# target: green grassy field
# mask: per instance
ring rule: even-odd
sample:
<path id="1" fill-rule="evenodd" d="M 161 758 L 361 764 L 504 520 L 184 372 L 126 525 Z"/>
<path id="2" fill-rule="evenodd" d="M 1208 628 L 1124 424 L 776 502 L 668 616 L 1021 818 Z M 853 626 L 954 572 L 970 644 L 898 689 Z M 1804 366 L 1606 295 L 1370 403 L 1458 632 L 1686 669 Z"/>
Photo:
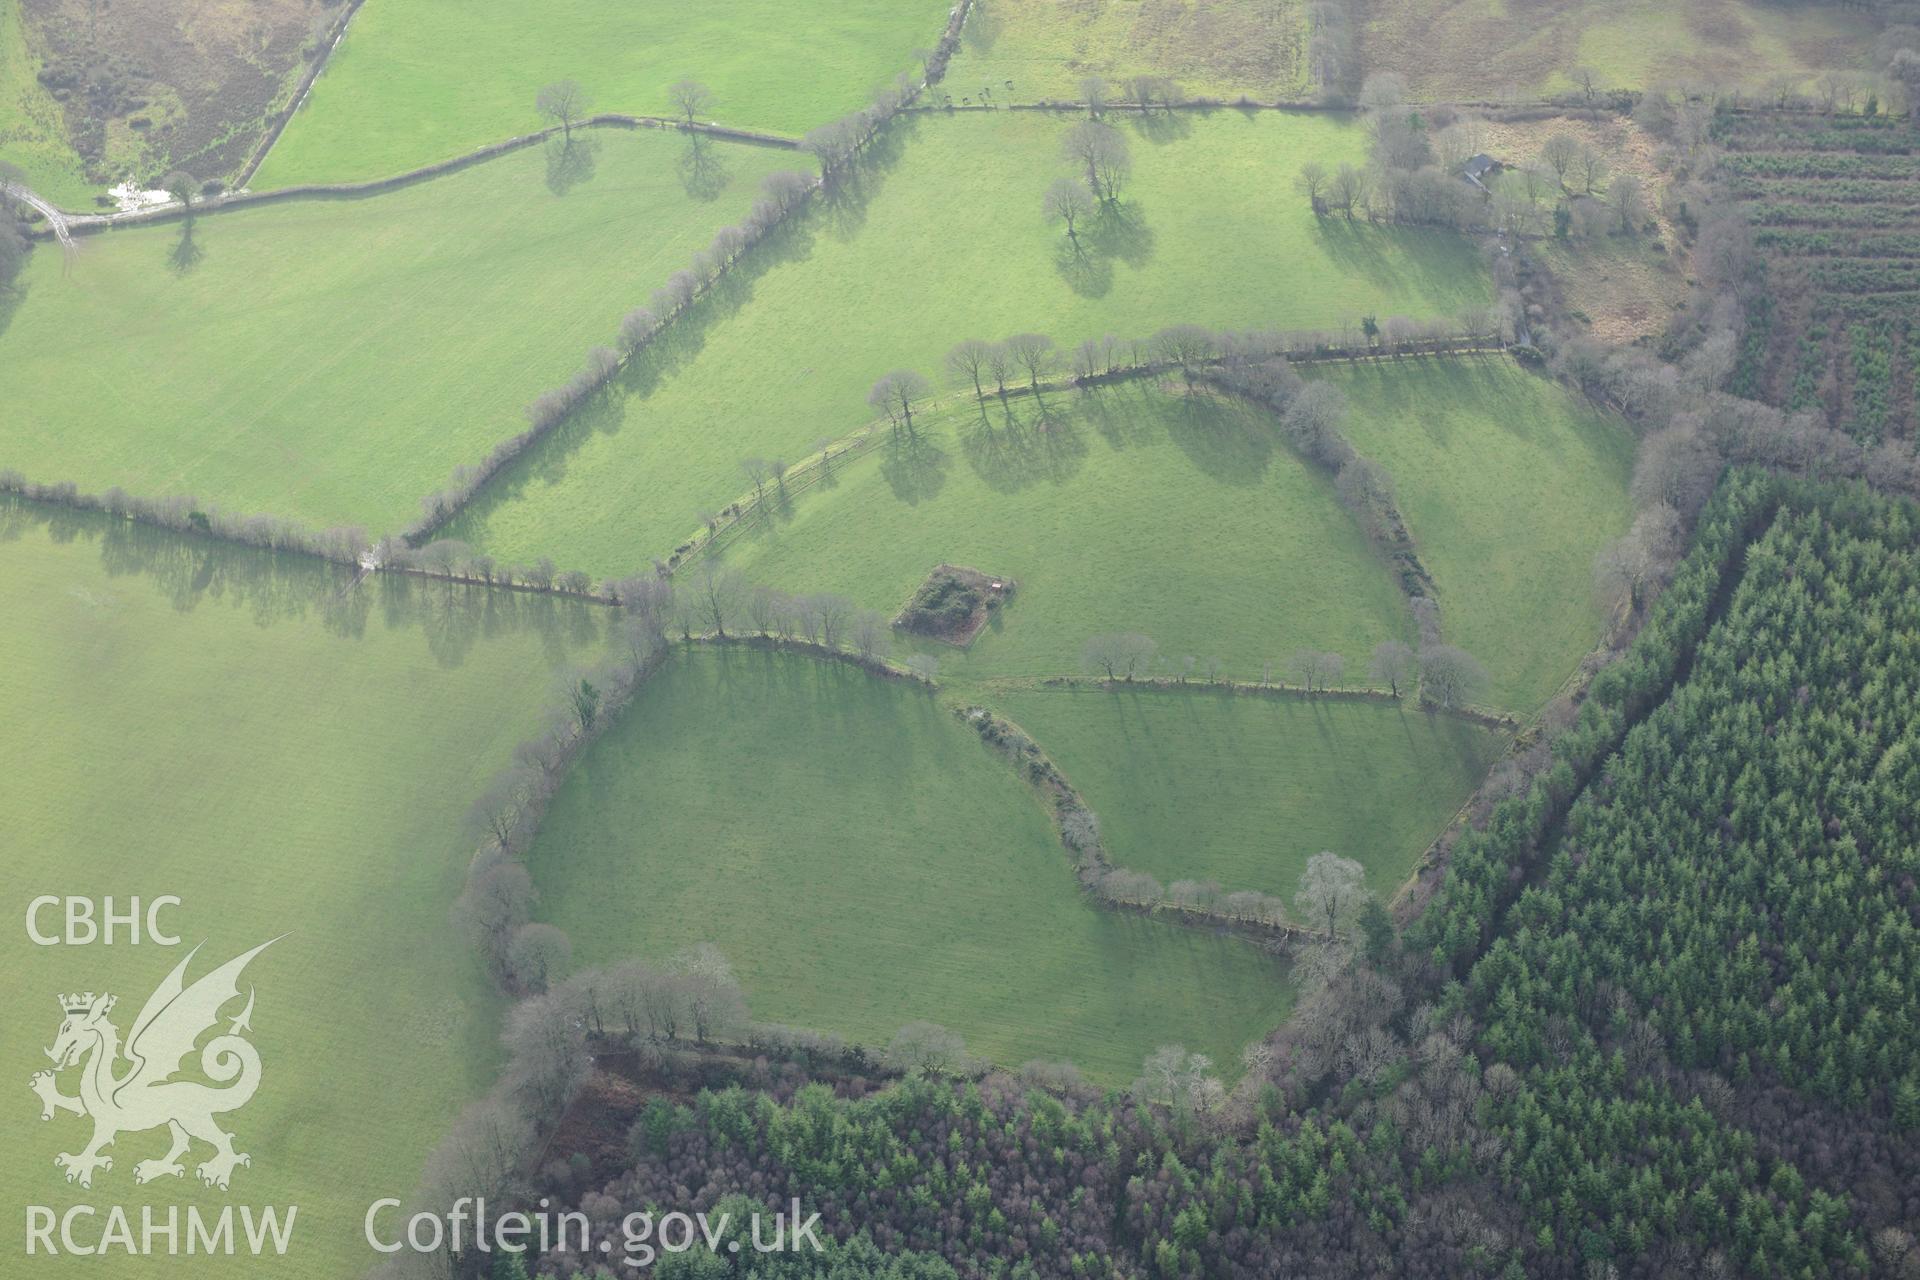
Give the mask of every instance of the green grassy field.
<path id="1" fill-rule="evenodd" d="M 1271 419 L 1245 402 L 1204 392 L 1184 396 L 1176 378 L 1163 388 L 1145 380 L 1043 396 L 1044 411 L 1030 398 L 964 404 L 925 420 L 919 446 L 883 444 L 841 468 L 834 485 L 800 493 L 766 520 L 752 519 L 724 555 L 746 578 L 796 592 L 834 591 L 892 616 L 938 562 L 964 564 L 1019 581 L 1016 597 L 967 650 L 928 641 L 948 679 L 1077 672 L 1085 640 L 1101 632 L 1138 631 L 1154 637 L 1165 657 L 1219 658 L 1235 679 L 1258 680 L 1269 660 L 1284 674 L 1289 654 L 1304 646 L 1341 652 L 1359 676 L 1373 646 L 1386 638 L 1412 639 L 1412 621 L 1396 585 L 1326 481 L 1280 442 Z"/>
<path id="2" fill-rule="evenodd" d="M 1296 0 L 1206 0 L 1194 5 L 1163 3 L 1088 5 L 1077 0 L 975 0 L 956 56 L 940 89 L 955 102 L 1080 101 L 1082 80 L 1091 74 L 1106 78 L 1117 96 L 1128 76 L 1172 75 L 1189 94 L 1231 98 L 1244 93 L 1260 100 L 1301 97 L 1308 88 L 1306 60 L 1306 6 Z"/>
<path id="3" fill-rule="evenodd" d="M 53 248 L 37 248 L 20 280 L 25 295 L 0 324 L 0 380 L 7 388 L 8 412 L 0 418 L 0 460 L 36 478 L 151 493 L 187 492 L 230 509 L 262 509 L 319 525 L 362 524 L 375 534 L 407 524 L 455 465 L 478 461 L 497 440 L 523 429 L 525 402 L 578 368 L 590 344 L 611 341 L 620 318 L 750 204 L 762 173 L 795 163 L 792 154 L 756 147 L 708 145 L 725 178 L 718 191 L 683 170 L 687 140 L 653 131 L 598 130 L 567 152 L 536 146 L 437 180 L 358 200 L 302 200 L 201 216 L 188 242 L 176 223 L 85 237 L 69 273 Z"/>
<path id="4" fill-rule="evenodd" d="M 675 546 L 703 507 L 720 508 L 745 485 L 737 461 L 746 455 L 802 457 L 820 437 L 837 437 L 871 418 L 865 394 L 876 377 L 905 364 L 939 377 L 942 356 L 956 340 L 1044 330 L 1064 347 L 1107 332 L 1134 337 L 1186 320 L 1227 328 L 1331 326 L 1366 312 L 1450 315 L 1488 291 L 1476 250 L 1457 236 L 1316 220 L 1287 180 L 1305 159 L 1352 160 L 1365 153 L 1364 131 L 1338 118 L 1223 112 L 1130 124 L 1135 174 L 1125 196 L 1126 220 L 1086 232 L 1079 262 L 1041 215 L 1042 193 L 1065 166 L 1059 150 L 1067 119 L 1031 112 L 911 118 L 899 125 L 863 184 L 770 243 L 622 377 L 617 393 L 586 409 L 496 484 L 449 531 L 502 556 L 542 555 L 597 574 L 628 572 Z"/>
<path id="5" fill-rule="evenodd" d="M 1604 544 L 1626 530 L 1632 514 L 1627 492 L 1635 440 L 1616 419 L 1595 410 L 1548 378 L 1532 376 L 1502 358 L 1366 366 L 1322 375 L 1334 379 L 1350 397 L 1349 436 L 1357 448 L 1392 473 L 1403 513 L 1438 591 L 1446 639 L 1478 656 L 1492 678 L 1485 702 L 1523 714 L 1531 713 L 1562 684 L 1601 635 L 1605 616 L 1593 590 L 1593 558 Z"/>
<path id="6" fill-rule="evenodd" d="M 1710 86 L 1759 88 L 1777 75 L 1807 84 L 1828 68 L 1865 69 L 1871 61 L 1875 22 L 1860 10 L 1835 6 L 1783 5 L 1761 0 L 1698 0 L 1681 6 L 1658 0 L 1568 0 L 1549 6 L 1523 5 L 1516 0 L 1387 0 L 1372 8 L 1364 39 L 1369 68 L 1391 69 L 1404 77 L 1416 97 L 1443 100 L 1484 99 L 1507 87 L 1526 95 L 1572 90 L 1571 71 L 1584 65 L 1595 72 L 1597 87 L 1643 89 L 1665 82 Z"/>
<path id="7" fill-rule="evenodd" d="M 689 76 L 710 86 L 715 99 L 703 119 L 794 135 L 870 102 L 874 90 L 904 70 L 919 70 L 914 50 L 934 45 L 944 28 L 948 6 L 940 0 L 839 0 L 796 5 L 773 0 L 717 0 L 702 4 L 637 4 L 624 0 L 570 0 L 534 7 L 507 0 L 382 0 L 358 13 L 306 102 L 262 165 L 252 185 L 259 189 L 305 182 L 360 180 L 399 172 L 542 126 L 535 96 L 545 83 L 572 78 L 591 94 L 597 110 L 673 115 L 668 86 Z"/>
<path id="8" fill-rule="evenodd" d="M 1265 698 L 1201 691 L 1035 689 L 992 693 L 988 698 L 1040 743 L 1100 817 L 1104 842 L 1116 863 L 1163 879 L 1213 879 L 1229 889 L 1253 888 L 1291 898 L 1308 859 L 1323 849 L 1356 859 L 1367 868 L 1369 888 L 1389 898 L 1505 747 L 1504 735 L 1455 719 L 1388 703 Z"/>
<path id="9" fill-rule="evenodd" d="M 35 191 L 62 207 L 85 209 L 96 187 L 86 180 L 83 163 L 68 143 L 60 107 L 35 78 L 41 67 L 27 41 L 19 0 L 0 0 L 0 160 L 21 168 Z"/>
<path id="10" fill-rule="evenodd" d="M 930 694 L 837 664 L 737 650 L 675 657 L 573 770 L 529 856 L 546 915 L 571 933 L 577 961 L 596 964 L 634 954 L 659 958 L 686 944 L 715 940 L 735 963 L 756 1018 L 815 1027 L 882 1044 L 906 1021 L 926 1017 L 961 1032 L 972 1050 L 1011 1065 L 1033 1057 L 1069 1058 L 1107 1084 L 1131 1080 L 1146 1052 L 1175 1040 L 1232 1065 L 1242 1044 L 1282 1019 L 1291 999 L 1277 963 L 1244 943 L 1088 907 L 1040 805 L 1018 776 Z"/>
<path id="11" fill-rule="evenodd" d="M 376 1260 L 361 1239 L 361 1218 L 374 1197 L 406 1194 L 463 1100 L 493 1083 L 496 1000 L 448 920 L 471 846 L 460 836 L 465 805 L 537 723 L 562 667 L 597 655 L 600 614 L 537 597 L 424 590 L 385 578 L 341 598 L 341 572 L 87 517 L 0 508 L 0 591 L 9 624 L 1 629 L 0 845 L 7 853 L 11 926 L 0 946 L 13 996 L 0 1014 L 11 1098 L 0 1114 L 0 1139 L 11 1154 L 0 1187 L 13 1205 L 129 1204 L 174 1205 L 298 1205 L 294 1250 L 273 1274 L 327 1280 L 360 1273 Z M 44 1124 L 25 1086 L 59 1026 L 58 992 L 113 990 L 121 1032 L 188 945 L 207 941 L 192 975 L 285 932 L 246 972 L 258 993 L 253 1025 L 264 1068 L 258 1096 L 225 1120 L 254 1164 L 236 1172 L 231 1195 L 201 1187 L 191 1174 L 133 1189 L 133 1163 L 164 1153 L 165 1133 L 123 1134 L 90 1192 L 63 1183 L 52 1157 L 85 1143 L 84 1121 L 66 1114 Z M 167 918 L 185 945 L 31 946 L 20 924 L 30 894 L 183 898 Z M 245 1257 L 193 1261 L 195 1276 L 259 1276 L 260 1267 Z M 21 1257 L 22 1215 L 0 1227 L 0 1250 Z M 98 1261 L 37 1258 L 35 1268 L 77 1274 Z"/>

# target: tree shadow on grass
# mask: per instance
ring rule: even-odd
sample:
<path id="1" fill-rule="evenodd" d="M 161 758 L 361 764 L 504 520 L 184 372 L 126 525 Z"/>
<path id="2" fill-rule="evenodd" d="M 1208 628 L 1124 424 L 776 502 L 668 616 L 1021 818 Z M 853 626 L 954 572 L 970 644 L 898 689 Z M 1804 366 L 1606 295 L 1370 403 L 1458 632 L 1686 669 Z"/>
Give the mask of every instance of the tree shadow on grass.
<path id="1" fill-rule="evenodd" d="M 1054 271 L 1078 295 L 1091 298 L 1102 298 L 1113 288 L 1115 260 L 1139 269 L 1153 257 L 1155 237 L 1138 205 L 1104 202 L 1079 236 L 1063 238 L 1054 248 Z"/>
<path id="2" fill-rule="evenodd" d="M 196 238 L 194 221 L 187 219 L 181 225 L 181 234 L 168 255 L 168 267 L 177 275 L 185 275 L 194 270 L 204 258 L 205 251 Z"/>
<path id="3" fill-rule="evenodd" d="M 850 240 L 865 226 L 868 208 L 921 129 L 920 116 L 915 113 L 902 113 L 894 117 L 868 145 L 856 163 L 821 192 L 823 224 L 837 239 Z"/>
<path id="4" fill-rule="evenodd" d="M 480 641 L 527 633 L 537 634 L 549 662 L 560 663 L 582 650 L 599 646 L 614 615 L 579 600 L 538 593 L 505 591 L 480 585 L 426 580 L 384 573 L 362 585 L 362 592 L 377 590 L 385 624 L 390 630 L 418 629 L 432 655 L 443 668 L 461 665 Z"/>
<path id="5" fill-rule="evenodd" d="M 718 148 L 700 132 L 687 132 L 687 146 L 676 163 L 676 172 L 687 195 L 697 201 L 710 202 L 718 197 L 731 182 L 732 176 Z"/>
<path id="6" fill-rule="evenodd" d="M 0 336 L 4 336 L 14 317 L 26 300 L 30 288 L 17 276 L 12 283 L 0 283 Z"/>
<path id="7" fill-rule="evenodd" d="M 1070 396 L 1064 392 L 1049 399 L 1044 393 L 1031 396 L 1033 408 L 1029 433 L 1034 437 L 1042 477 L 1057 485 L 1071 479 L 1087 458 L 1088 448 L 1078 422 Z"/>
<path id="8" fill-rule="evenodd" d="M 1162 434 L 1154 414 L 1144 411 L 1151 383 L 1143 379 L 1112 385 L 1093 385 L 1081 389 L 1076 407 L 1079 415 L 1115 451 L 1151 444 L 1160 438 Z"/>
<path id="9" fill-rule="evenodd" d="M 601 144 L 597 138 L 583 136 L 571 139 L 549 139 L 545 145 L 545 179 L 548 189 L 557 196 L 565 196 L 574 188 L 592 180 L 596 174 L 598 156 Z"/>
<path id="10" fill-rule="evenodd" d="M 997 493 L 1014 494 L 1042 481 L 1060 485 L 1073 477 L 1087 459 L 1088 447 L 1072 406 L 1059 397 L 1032 396 L 1022 399 L 1017 412 L 1011 399 L 994 406 L 982 405 L 978 417 L 965 429 L 961 443 L 968 462 L 982 482 Z"/>
<path id="11" fill-rule="evenodd" d="M 1056 247 L 1054 257 L 1055 271 L 1077 295 L 1090 298 L 1104 297 L 1111 289 L 1113 282 L 1113 270 L 1111 258 L 1103 254 L 1092 253 L 1078 240 L 1064 239 Z"/>
<path id="12" fill-rule="evenodd" d="M 1448 311 L 1461 304 L 1461 296 L 1467 284 L 1485 280 L 1475 249 L 1464 237 L 1440 230 L 1378 226 L 1333 216 L 1316 218 L 1316 240 L 1343 276 L 1359 276 L 1378 288 L 1417 298 L 1439 310 Z"/>
<path id="13" fill-rule="evenodd" d="M 1220 483 L 1249 488 L 1263 482 L 1277 445 L 1276 425 L 1261 415 L 1218 397 L 1198 392 L 1171 398 L 1165 415 L 1170 440 L 1201 473 Z"/>
<path id="14" fill-rule="evenodd" d="M 1145 141 L 1154 145 L 1163 145 L 1190 137 L 1192 132 L 1191 111 L 1154 110 L 1127 113 L 1134 132 Z"/>
<path id="15" fill-rule="evenodd" d="M 1005 27 L 1005 20 L 1001 13 L 999 0 L 989 3 L 985 0 L 975 0 L 969 10 L 966 23 L 962 30 L 962 45 L 968 52 L 985 53 L 990 51 Z"/>
<path id="16" fill-rule="evenodd" d="M 1142 267 L 1152 259 L 1155 247 L 1155 235 L 1146 220 L 1143 207 L 1133 202 L 1116 202 L 1103 205 L 1083 239 L 1093 254 L 1118 260 L 1134 268 Z"/>
<path id="17" fill-rule="evenodd" d="M 935 497 L 944 486 L 949 463 L 948 455 L 924 433 L 916 437 L 902 436 L 887 443 L 880 470 L 896 497 L 911 506 Z"/>
<path id="18" fill-rule="evenodd" d="M 0 499 L 0 541 L 16 541 L 38 530 L 57 546 L 84 540 L 98 542 L 102 569 L 110 579 L 141 577 L 178 613 L 224 608 L 243 612 L 260 628 L 287 623 L 317 624 L 329 634 L 345 640 L 362 639 L 377 607 L 386 631 L 417 631 L 439 666 L 458 667 L 480 641 L 532 632 L 555 663 L 599 645 L 612 613 L 573 599 L 466 584 L 437 582 L 383 573 L 357 583 L 351 570 L 306 556 L 253 548 L 60 505 Z"/>

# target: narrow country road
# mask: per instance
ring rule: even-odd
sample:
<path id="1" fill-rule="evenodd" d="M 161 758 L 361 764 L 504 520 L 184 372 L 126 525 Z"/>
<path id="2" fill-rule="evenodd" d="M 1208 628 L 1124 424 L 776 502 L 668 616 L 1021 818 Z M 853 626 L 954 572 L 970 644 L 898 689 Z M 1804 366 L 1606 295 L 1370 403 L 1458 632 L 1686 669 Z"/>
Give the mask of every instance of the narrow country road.
<path id="1" fill-rule="evenodd" d="M 65 253 L 71 256 L 77 249 L 68 227 L 66 216 L 55 206 L 32 191 L 17 184 L 0 185 L 0 193 L 34 208 L 46 218 Z"/>

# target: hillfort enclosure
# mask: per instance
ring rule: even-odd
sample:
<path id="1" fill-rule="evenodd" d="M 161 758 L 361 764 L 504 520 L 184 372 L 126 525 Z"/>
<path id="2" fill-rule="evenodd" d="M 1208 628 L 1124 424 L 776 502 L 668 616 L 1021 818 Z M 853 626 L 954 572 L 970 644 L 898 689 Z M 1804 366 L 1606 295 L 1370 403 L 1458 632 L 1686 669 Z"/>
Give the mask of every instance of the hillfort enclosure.
<path id="1" fill-rule="evenodd" d="M 0 843 L 9 872 L 0 1274 L 260 1280 L 1252 1280 L 1920 1277 L 1920 582 L 1920 268 L 1920 6 L 1909 0 L 800 0 L 209 0 L 0 0 Z"/>

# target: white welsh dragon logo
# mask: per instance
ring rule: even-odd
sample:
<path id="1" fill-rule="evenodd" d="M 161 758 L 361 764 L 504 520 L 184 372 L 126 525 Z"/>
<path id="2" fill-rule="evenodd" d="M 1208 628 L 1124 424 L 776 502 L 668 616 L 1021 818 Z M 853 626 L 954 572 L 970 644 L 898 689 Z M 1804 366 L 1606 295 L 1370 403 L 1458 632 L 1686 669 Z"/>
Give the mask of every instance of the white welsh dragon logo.
<path id="1" fill-rule="evenodd" d="M 117 1027 L 108 1019 L 117 999 L 111 995 L 88 993 L 60 997 L 64 1018 L 53 1046 L 46 1051 L 55 1068 L 34 1074 L 29 1085 L 41 1100 L 43 1121 L 62 1110 L 94 1119 L 94 1136 L 81 1153 L 55 1156 L 68 1181 L 90 1188 L 95 1170 L 110 1171 L 114 1161 L 101 1153 L 120 1134 L 167 1126 L 171 1147 L 161 1159 L 142 1160 L 133 1167 L 136 1183 L 185 1173 L 181 1161 L 195 1138 L 214 1147 L 214 1155 L 196 1168 L 200 1181 L 225 1190 L 235 1167 L 252 1163 L 248 1155 L 234 1151 L 232 1136 L 217 1125 L 213 1116 L 237 1110 L 253 1097 L 262 1075 L 258 1050 L 240 1034 L 249 1030 L 255 999 L 249 987 L 245 1009 L 199 1050 L 199 1067 L 206 1077 L 225 1087 L 172 1078 L 203 1035 L 217 1025 L 221 1008 L 239 996 L 238 978 L 245 966 L 277 938 L 241 955 L 187 986 L 183 977 L 198 947 L 179 963 L 145 1002 L 122 1048 Z M 79 1096 L 60 1094 L 55 1074 L 80 1065 Z M 118 1070 L 123 1055 L 129 1066 Z"/>

